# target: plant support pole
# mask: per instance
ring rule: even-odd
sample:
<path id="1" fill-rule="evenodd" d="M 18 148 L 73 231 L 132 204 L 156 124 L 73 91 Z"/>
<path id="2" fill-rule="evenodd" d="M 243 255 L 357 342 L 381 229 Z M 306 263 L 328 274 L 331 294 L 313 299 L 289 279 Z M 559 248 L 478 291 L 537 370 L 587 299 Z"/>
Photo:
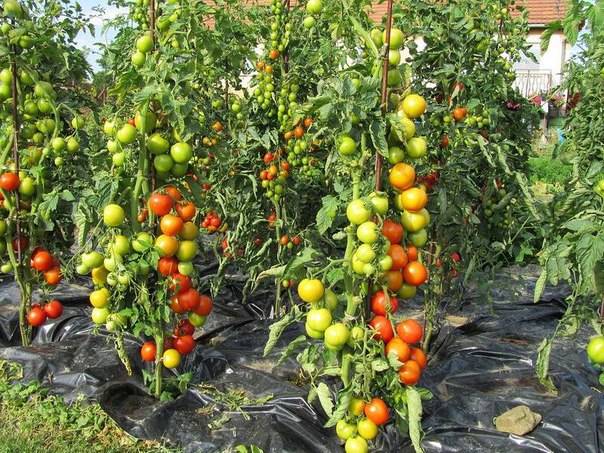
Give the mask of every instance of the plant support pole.
<path id="1" fill-rule="evenodd" d="M 391 36 L 393 0 L 388 0 L 387 7 L 386 37 L 383 50 L 383 66 L 381 92 L 381 101 L 382 111 L 384 115 L 387 113 L 388 107 L 388 79 L 389 57 L 389 53 Z M 375 186 L 376 192 L 380 192 L 382 188 L 382 171 L 383 159 L 381 154 L 377 151 L 375 161 Z"/>

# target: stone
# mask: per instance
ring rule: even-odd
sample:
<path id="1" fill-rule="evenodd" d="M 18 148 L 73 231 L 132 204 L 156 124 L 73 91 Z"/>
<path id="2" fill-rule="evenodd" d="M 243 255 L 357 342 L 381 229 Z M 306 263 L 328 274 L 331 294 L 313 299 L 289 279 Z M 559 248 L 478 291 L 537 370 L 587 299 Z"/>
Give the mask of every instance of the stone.
<path id="1" fill-rule="evenodd" d="M 498 431 L 510 433 L 520 436 L 530 433 L 542 420 L 542 416 L 538 413 L 534 412 L 527 406 L 522 405 L 510 409 L 494 419 L 495 426 Z"/>

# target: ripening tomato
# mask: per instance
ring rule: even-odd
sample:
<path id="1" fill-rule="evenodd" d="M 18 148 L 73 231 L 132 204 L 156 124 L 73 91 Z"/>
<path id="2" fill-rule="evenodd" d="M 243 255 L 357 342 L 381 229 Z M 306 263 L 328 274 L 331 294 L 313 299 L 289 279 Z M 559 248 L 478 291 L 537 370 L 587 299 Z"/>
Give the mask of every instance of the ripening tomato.
<path id="1" fill-rule="evenodd" d="M 402 192 L 400 195 L 401 204 L 406 211 L 415 212 L 419 211 L 425 207 L 428 201 L 428 197 L 425 191 L 417 187 L 413 187 Z"/>
<path id="2" fill-rule="evenodd" d="M 199 307 L 200 303 L 200 295 L 198 291 L 193 288 L 190 288 L 186 291 L 182 292 L 177 295 L 178 302 L 183 309 L 187 311 L 195 311 Z"/>
<path id="3" fill-rule="evenodd" d="M 365 404 L 363 400 L 355 398 L 352 398 L 349 404 L 349 405 L 348 409 L 351 414 L 355 416 L 360 416 L 363 412 Z"/>
<path id="4" fill-rule="evenodd" d="M 163 354 L 162 360 L 165 367 L 169 369 L 178 367 L 181 361 L 181 354 L 175 349 L 167 349 Z"/>
<path id="5" fill-rule="evenodd" d="M 422 96 L 415 94 L 410 94 L 404 98 L 402 105 L 402 109 L 405 114 L 409 118 L 414 119 L 420 117 L 426 111 L 427 105 L 426 101 Z"/>
<path id="6" fill-rule="evenodd" d="M 413 344 L 417 343 L 422 340 L 423 334 L 423 329 L 422 325 L 413 319 L 408 319 L 397 323 L 396 329 L 398 336 L 405 342 L 409 344 Z"/>
<path id="7" fill-rule="evenodd" d="M 4 172 L 0 177 L 0 188 L 7 191 L 14 191 L 18 189 L 20 182 L 19 176 L 15 173 L 11 172 Z"/>
<path id="8" fill-rule="evenodd" d="M 412 299 L 417 293 L 417 287 L 404 283 L 401 287 L 398 292 L 398 296 L 403 299 L 405 300 Z"/>
<path id="9" fill-rule="evenodd" d="M 182 218 L 171 214 L 166 214 L 161 218 L 160 223 L 160 228 L 162 232 L 166 235 L 170 236 L 174 236 L 178 235 L 181 231 L 184 223 Z"/>
<path id="10" fill-rule="evenodd" d="M 172 311 L 178 314 L 183 314 L 187 311 L 182 306 L 179 301 L 177 296 L 173 296 L 170 300 L 170 307 Z"/>
<path id="11" fill-rule="evenodd" d="M 192 220 L 196 214 L 196 207 L 194 203 L 189 201 L 184 202 L 176 203 L 176 210 L 181 219 L 185 222 Z"/>
<path id="12" fill-rule="evenodd" d="M 389 180 L 391 185 L 396 189 L 402 191 L 407 189 L 411 187 L 415 181 L 415 169 L 411 166 L 407 164 L 403 163 L 398 163 L 392 167 L 389 176 Z"/>
<path id="13" fill-rule="evenodd" d="M 412 261 L 404 268 L 403 272 L 403 276 L 406 283 L 413 286 L 419 286 L 426 282 L 428 278 L 427 270 L 423 264 L 418 261 Z"/>
<path id="14" fill-rule="evenodd" d="M 48 318 L 55 319 L 61 316 L 63 312 L 63 304 L 59 301 L 54 299 L 45 304 L 43 308 Z"/>
<path id="15" fill-rule="evenodd" d="M 192 285 L 191 278 L 182 274 L 175 272 L 177 273 L 170 273 L 167 275 L 172 275 L 171 280 L 170 286 L 170 290 L 175 293 L 179 293 L 188 290 Z M 178 267 L 178 263 L 176 263 L 176 271 Z M 163 259 L 165 258 L 161 258 L 160 261 Z M 168 270 L 167 268 L 163 270 Z M 158 265 L 159 268 L 159 262 Z"/>
<path id="16" fill-rule="evenodd" d="M 364 419 L 359 420 L 357 424 L 357 430 L 359 435 L 363 438 L 367 440 L 371 440 L 375 438 L 378 434 L 378 426 L 372 421 L 367 418 L 362 418 Z"/>
<path id="17" fill-rule="evenodd" d="M 199 297 L 199 305 L 194 311 L 197 315 L 204 316 L 208 316 L 211 312 L 213 308 L 213 301 L 209 296 L 201 294 Z"/>
<path id="18" fill-rule="evenodd" d="M 53 257 L 48 251 L 44 250 L 40 250 L 32 256 L 32 267 L 36 270 L 40 272 L 45 272 L 49 270 L 53 265 Z"/>
<path id="19" fill-rule="evenodd" d="M 174 200 L 170 195 L 158 193 L 156 192 L 151 195 L 148 202 L 149 208 L 155 215 L 159 216 L 163 216 L 169 213 L 172 209 L 174 204 Z"/>
<path id="20" fill-rule="evenodd" d="M 39 306 L 33 306 L 27 315 L 27 320 L 29 324 L 34 327 L 40 327 L 46 322 L 47 316 L 46 312 Z"/>
<path id="21" fill-rule="evenodd" d="M 387 286 L 390 291 L 394 292 L 398 292 L 402 286 L 404 281 L 402 272 L 398 270 L 390 270 L 384 274 Z"/>
<path id="22" fill-rule="evenodd" d="M 161 235 L 156 238 L 155 243 L 155 247 L 159 250 L 161 257 L 171 257 L 175 255 L 178 250 L 179 246 L 179 242 L 174 236 Z"/>
<path id="23" fill-rule="evenodd" d="M 394 334 L 391 322 L 386 317 L 381 315 L 377 315 L 369 322 L 369 326 L 373 328 L 375 332 L 373 337 L 378 340 L 381 340 L 386 343 L 390 341 L 393 338 Z"/>
<path id="24" fill-rule="evenodd" d="M 465 120 L 467 116 L 468 111 L 467 108 L 463 107 L 456 107 L 453 112 L 453 117 L 457 123 Z"/>
<path id="25" fill-rule="evenodd" d="M 145 341 L 141 347 L 140 352 L 141 359 L 146 362 L 150 362 L 155 361 L 157 349 L 154 341 Z"/>
<path id="26" fill-rule="evenodd" d="M 194 240 L 197 238 L 199 230 L 197 226 L 193 223 L 193 222 L 189 221 L 184 223 L 180 233 L 180 237 L 185 240 Z"/>
<path id="27" fill-rule="evenodd" d="M 395 337 L 386 344 L 385 349 L 385 354 L 388 358 L 391 354 L 395 356 L 399 362 L 403 363 L 409 360 L 411 354 L 411 350 L 408 344 L 398 337 Z"/>
<path id="28" fill-rule="evenodd" d="M 409 262 L 417 261 L 419 257 L 418 250 L 415 246 L 408 246 L 406 250 L 407 255 Z"/>
<path id="29" fill-rule="evenodd" d="M 367 442 L 363 437 L 359 436 L 355 436 L 347 439 L 345 445 L 345 453 L 368 453 L 368 446 Z"/>
<path id="30" fill-rule="evenodd" d="M 192 335 L 184 335 L 176 338 L 174 345 L 175 349 L 182 355 L 186 355 L 193 351 L 196 345 L 196 343 Z"/>
<path id="31" fill-rule="evenodd" d="M 364 409 L 364 413 L 366 417 L 374 423 L 379 426 L 384 424 L 388 422 L 390 416 L 388 407 L 384 401 L 381 398 L 373 397 L 370 402 L 366 403 Z"/>
<path id="32" fill-rule="evenodd" d="M 402 225 L 391 219 L 387 219 L 383 221 L 382 234 L 389 240 L 391 244 L 400 244 L 404 234 L 404 230 Z"/>
<path id="33" fill-rule="evenodd" d="M 348 204 L 346 212 L 348 220 L 353 224 L 360 225 L 369 220 L 371 216 L 371 211 L 366 205 L 364 201 L 360 199 L 356 199 L 358 200 L 354 200 Z"/>
<path id="34" fill-rule="evenodd" d="M 323 297 L 324 293 L 324 285 L 320 280 L 316 279 L 303 279 L 298 286 L 298 294 L 300 298 L 304 301 L 308 303 L 315 303 L 319 301 Z"/>
<path id="35" fill-rule="evenodd" d="M 394 297 L 388 297 L 386 293 L 380 290 L 376 292 L 372 295 L 370 303 L 371 307 L 371 311 L 376 315 L 384 316 L 388 313 L 395 313 L 398 308 L 398 300 Z"/>
<path id="36" fill-rule="evenodd" d="M 44 273 L 45 282 L 49 285 L 54 286 L 59 284 L 62 279 L 61 270 L 60 272 L 60 267 L 56 266 L 55 266 Z"/>
<path id="37" fill-rule="evenodd" d="M 403 247 L 398 244 L 394 244 L 389 247 L 387 254 L 392 258 L 392 266 L 391 270 L 403 270 L 407 266 L 408 262 L 408 258 L 407 254 L 403 248 Z"/>
<path id="38" fill-rule="evenodd" d="M 399 378 L 402 383 L 406 385 L 415 385 L 420 380 L 421 374 L 421 369 L 418 363 L 412 360 L 407 360 L 399 370 Z"/>
<path id="39" fill-rule="evenodd" d="M 178 270 L 178 260 L 173 257 L 161 257 L 158 262 L 158 272 L 162 275 L 166 277 L 175 274 Z M 190 278 L 189 281 L 190 284 Z"/>
<path id="40" fill-rule="evenodd" d="M 422 370 L 427 366 L 427 359 L 426 355 L 422 349 L 414 347 L 413 348 L 412 346 L 411 351 L 410 359 L 418 363 L 418 364 Z"/>

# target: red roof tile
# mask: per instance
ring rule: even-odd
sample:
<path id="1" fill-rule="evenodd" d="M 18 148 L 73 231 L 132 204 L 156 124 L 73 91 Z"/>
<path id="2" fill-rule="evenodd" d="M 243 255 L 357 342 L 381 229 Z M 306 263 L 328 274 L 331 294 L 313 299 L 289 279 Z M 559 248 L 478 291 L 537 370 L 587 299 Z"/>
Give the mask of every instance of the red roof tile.
<path id="1" fill-rule="evenodd" d="M 528 22 L 532 25 L 545 25 L 550 22 L 562 19 L 566 12 L 566 0 L 517 0 L 517 6 L 524 6 L 528 11 Z"/>

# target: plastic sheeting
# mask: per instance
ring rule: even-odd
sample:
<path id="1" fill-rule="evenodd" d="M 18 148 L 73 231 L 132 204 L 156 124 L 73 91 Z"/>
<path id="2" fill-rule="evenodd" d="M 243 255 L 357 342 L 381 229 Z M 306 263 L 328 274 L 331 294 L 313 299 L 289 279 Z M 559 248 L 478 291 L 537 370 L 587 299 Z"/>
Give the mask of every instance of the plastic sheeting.
<path id="1" fill-rule="evenodd" d="M 297 367 L 293 359 L 276 366 L 281 349 L 300 333 L 299 327 L 293 326 L 285 332 L 274 352 L 268 357 L 261 356 L 271 322 L 263 318 L 272 299 L 268 294 L 259 295 L 250 304 L 241 305 L 239 284 L 228 285 L 216 300 L 215 309 L 198 341 L 202 344 L 185 360 L 184 369 L 194 374 L 191 388 L 173 401 L 160 402 L 151 398 L 138 378 L 127 376 L 107 335 L 94 335 L 89 319 L 85 285 L 63 285 L 61 298 L 66 304 L 65 315 L 37 330 L 32 348 L 17 347 L 16 290 L 13 284 L 0 285 L 0 358 L 23 363 L 26 380 L 36 379 L 50 386 L 52 390 L 70 400 L 81 394 L 96 400 L 121 427 L 138 438 L 165 440 L 190 452 L 219 452 L 240 444 L 258 446 L 266 452 L 327 452 L 342 451 L 332 429 L 322 428 L 325 418 L 321 410 L 305 401 L 307 389 L 296 386 Z M 571 339 L 557 341 L 551 355 L 551 374 L 559 390 L 558 396 L 548 394 L 534 375 L 537 345 L 551 333 L 564 311 L 565 288 L 548 289 L 539 305 L 532 304 L 532 291 L 536 278 L 534 270 L 513 269 L 498 274 L 487 293 L 471 288 L 455 310 L 455 326 L 446 324 L 433 341 L 430 361 L 421 383 L 433 392 L 434 398 L 424 403 L 423 446 L 426 452 L 604 452 L 604 398 L 597 388 L 598 374 L 589 365 L 583 349 L 590 332 L 586 329 Z M 543 422 L 532 432 L 522 437 L 496 432 L 493 422 L 494 417 L 521 403 L 543 415 Z M 396 452 L 413 451 L 408 440 L 390 425 L 374 444 L 373 451 Z M 137 372 L 143 365 L 138 358 L 138 342 L 127 338 L 126 346 Z M 247 397 L 236 410 L 225 404 L 224 395 L 234 391 Z"/>

